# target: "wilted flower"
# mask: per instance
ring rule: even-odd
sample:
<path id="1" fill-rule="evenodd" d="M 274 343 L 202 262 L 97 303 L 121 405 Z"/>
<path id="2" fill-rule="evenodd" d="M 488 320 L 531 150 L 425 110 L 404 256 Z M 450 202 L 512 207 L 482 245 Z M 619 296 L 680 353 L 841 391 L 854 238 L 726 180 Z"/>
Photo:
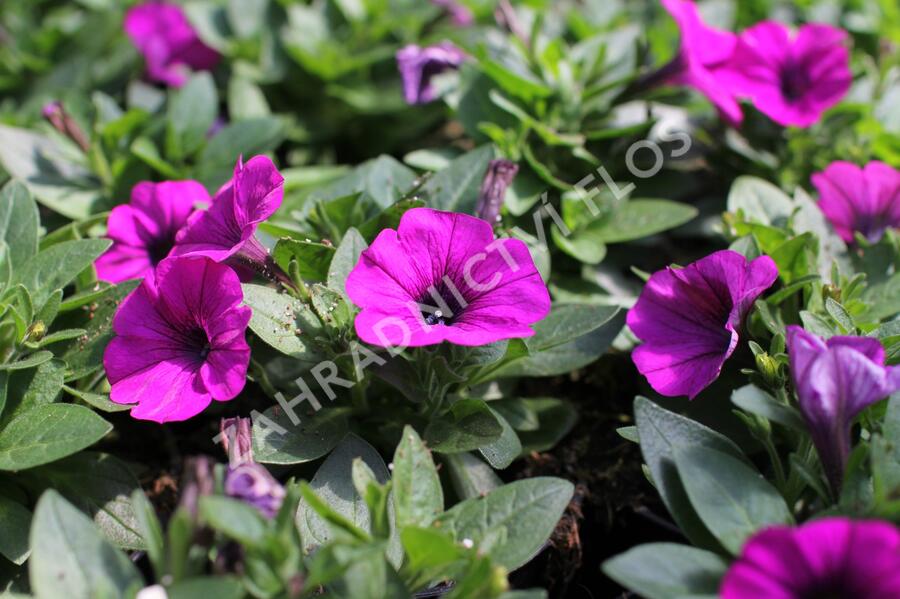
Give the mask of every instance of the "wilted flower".
<path id="1" fill-rule="evenodd" d="M 176 233 L 186 224 L 197 203 L 209 203 L 209 196 L 205 188 L 197 181 L 170 181 L 161 183 L 139 182 L 132 190 L 130 204 L 114 207 L 108 219 L 107 236 L 114 241 L 109 250 L 95 261 L 99 279 L 114 283 L 144 276 L 169 255 L 175 244 Z"/>
<path id="2" fill-rule="evenodd" d="M 720 71 L 727 66 L 737 43 L 737 36 L 731 32 L 723 31 L 707 26 L 700 17 L 697 6 L 692 0 L 661 0 L 663 6 L 671 15 L 679 27 L 681 39 L 679 53 L 673 61 L 651 77 L 666 83 L 692 87 L 706 96 L 729 123 L 736 125 L 741 123 L 743 115 L 733 90 L 719 78 Z"/>
<path id="3" fill-rule="evenodd" d="M 850 449 L 850 429 L 853 420 L 864 408 L 900 389 L 900 367 L 885 366 L 885 351 L 880 342 L 874 338 L 837 336 L 823 340 L 797 326 L 787 326 L 787 339 L 793 383 L 799 399 L 799 407 L 809 429 L 827 477 L 834 491 L 839 493 Z"/>
<path id="4" fill-rule="evenodd" d="M 492 224 L 500 219 L 500 212 L 503 205 L 506 191 L 511 184 L 518 171 L 518 166 L 513 162 L 502 158 L 490 161 L 480 189 L 475 214 L 480 218 Z"/>
<path id="5" fill-rule="evenodd" d="M 180 7 L 176 4 L 159 1 L 152 1 L 141 4 L 130 9 L 125 16 L 124 28 L 133 43 L 145 58 L 148 78 L 177 88 L 185 83 L 191 70 L 211 70 L 218 62 L 220 57 L 218 53 L 204 44 L 199 38 Z"/>
<path id="6" fill-rule="evenodd" d="M 723 249 L 680 269 L 670 267 L 652 274 L 637 302 L 627 315 L 627 325 L 643 343 L 633 351 L 632 358 L 638 369 L 658 393 L 668 396 L 688 395 L 692 399 L 717 378 L 724 363 L 737 347 L 740 329 L 747 313 L 758 296 L 773 284 L 777 276 L 777 267 L 770 257 L 762 256 L 749 262 L 739 253 Z"/>
<path id="7" fill-rule="evenodd" d="M 900 533 L 893 524 L 882 521 L 857 521 L 835 517 L 812 521 L 798 527 L 778 526 L 765 529 L 751 537 L 744 546 L 741 555 L 724 576 L 720 590 L 721 599 L 809 599 L 814 598 L 881 599 L 900 596 Z"/>
<path id="8" fill-rule="evenodd" d="M 819 192 L 819 207 L 832 224 L 839 235 L 847 242 L 853 242 L 855 232 L 860 232 L 868 241 L 875 243 L 880 240 L 886 229 L 900 227 L 900 172 L 885 163 L 873 161 L 861 168 L 851 163 L 839 161 L 831 163 L 823 172 L 812 175 L 812 182 Z"/>
<path id="9" fill-rule="evenodd" d="M 824 111 L 838 102 L 848 91 L 853 78 L 849 66 L 849 52 L 846 46 L 847 35 L 843 30 L 823 24 L 804 24 L 793 36 L 788 26 L 772 21 L 766 21 L 757 24 L 741 33 L 727 69 L 721 74 L 722 80 L 740 95 L 750 97 L 757 109 L 782 126 L 808 127 L 818 121 Z"/>
<path id="10" fill-rule="evenodd" d="M 173 256 L 205 256 L 220 263 L 230 259 L 235 263 L 266 269 L 271 267 L 272 261 L 266 249 L 254 236 L 259 223 L 264 221 L 276 211 L 282 202 L 284 180 L 271 160 L 263 155 L 252 157 L 246 164 L 239 158 L 232 179 L 216 193 L 209 210 L 194 214 L 176 237 L 176 245 L 173 251 Z"/>
<path id="11" fill-rule="evenodd" d="M 452 22 L 458 26 L 463 27 L 472 25 L 474 21 L 474 17 L 471 11 L 463 4 L 457 0 L 431 0 L 432 4 L 444 9 L 451 18 Z"/>
<path id="12" fill-rule="evenodd" d="M 282 485 L 270 474 L 266 468 L 254 461 L 252 451 L 252 422 L 250 418 L 236 417 L 238 418 L 222 419 L 220 427 L 224 448 L 229 458 L 229 466 L 225 476 L 224 489 L 226 494 L 254 506 L 267 517 L 273 517 L 278 511 L 285 497 L 285 491 Z"/>
<path id="13" fill-rule="evenodd" d="M 529 325 L 546 317 L 550 307 L 549 295 L 526 245 L 520 239 L 495 239 L 491 225 L 476 217 L 416 207 L 403 215 L 397 230 L 384 229 L 362 256 L 346 281 L 346 290 L 351 300 L 362 309 L 355 319 L 356 331 L 364 342 L 384 346 L 424 346 L 448 341 L 460 345 L 475 346 L 509 338 L 530 336 L 534 333 Z"/>
<path id="14" fill-rule="evenodd" d="M 201 412 L 212 400 L 226 401 L 235 397 L 244 386 L 251 352 L 244 336 L 252 311 L 241 304 L 243 296 L 238 276 L 229 268 L 207 259 L 167 258 L 120 304 L 113 320 L 114 337 L 105 350 L 104 363 L 111 386 L 110 400 L 122 404 L 137 404 L 131 411 L 132 417 L 160 422 L 185 420 Z"/>
<path id="15" fill-rule="evenodd" d="M 436 91 L 432 84 L 432 78 L 445 71 L 457 69 L 462 63 L 465 58 L 465 53 L 449 41 L 423 48 L 417 45 L 408 45 L 398 51 L 396 57 L 403 84 L 404 98 L 408 104 L 421 104 L 433 101 L 436 96 Z"/>

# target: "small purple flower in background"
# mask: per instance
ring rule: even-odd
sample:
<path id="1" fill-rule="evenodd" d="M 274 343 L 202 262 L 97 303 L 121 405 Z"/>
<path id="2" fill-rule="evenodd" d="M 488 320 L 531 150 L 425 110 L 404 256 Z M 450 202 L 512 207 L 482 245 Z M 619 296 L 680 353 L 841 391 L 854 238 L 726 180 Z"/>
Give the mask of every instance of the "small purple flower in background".
<path id="1" fill-rule="evenodd" d="M 706 96 L 730 124 L 738 125 L 742 122 L 743 114 L 734 93 L 718 76 L 719 72 L 726 67 L 737 43 L 737 36 L 731 32 L 723 31 L 707 26 L 700 17 L 697 6 L 692 0 L 661 0 L 664 7 L 676 22 L 679 28 L 681 37 L 679 54 L 673 62 L 663 68 L 658 75 L 666 83 L 692 87 Z"/>
<path id="2" fill-rule="evenodd" d="M 456 25 L 462 27 L 471 26 L 474 22 L 474 17 L 471 11 L 464 5 L 457 0 L 431 0 L 432 4 L 444 9 L 451 18 L 452 22 Z"/>
<path id="3" fill-rule="evenodd" d="M 874 338 L 838 336 L 823 340 L 797 326 L 787 326 L 787 340 L 793 383 L 799 399 L 799 407 L 809 429 L 830 485 L 836 494 L 840 491 L 850 450 L 850 431 L 852 422 L 863 409 L 900 389 L 900 367 L 885 366 L 885 351 L 880 342 Z"/>
<path id="4" fill-rule="evenodd" d="M 817 122 L 824 111 L 837 103 L 849 90 L 852 80 L 852 74 L 849 67 L 849 52 L 846 46 L 847 35 L 843 30 L 823 24 L 809 24 L 801 26 L 794 36 L 784 24 L 764 20 L 741 33 L 728 67 L 722 74 L 722 79 L 740 95 L 750 98 L 758 110 L 783 126 L 807 127 Z"/>
<path id="5" fill-rule="evenodd" d="M 145 58 L 149 79 L 175 87 L 179 87 L 185 83 L 191 70 L 210 70 L 215 67 L 220 58 L 219 54 L 201 41 L 192 27 L 180 6 L 162 1 L 152 1 L 141 4 L 130 9 L 125 16 L 124 28 L 133 43 Z"/>
<path id="6" fill-rule="evenodd" d="M 233 179 L 216 193 L 209 210 L 194 214 L 186 226 L 178 233 L 173 256 L 205 256 L 220 263 L 233 257 L 239 263 L 264 267 L 271 262 L 268 252 L 254 236 L 258 225 L 274 213 L 282 202 L 284 180 L 271 160 L 261 154 L 244 163 L 239 159 L 235 167 Z"/>
<path id="7" fill-rule="evenodd" d="M 860 232 L 870 243 L 878 243 L 887 228 L 900 228 L 900 172 L 885 163 L 874 161 L 861 168 L 851 163 L 839 161 L 831 163 L 823 172 L 813 174 L 812 182 L 819 192 L 819 207 L 832 224 L 839 235 L 848 243 L 854 241 L 854 232 Z"/>
<path id="8" fill-rule="evenodd" d="M 544 318 L 551 308 L 549 295 L 525 243 L 515 239 L 494 239 L 492 225 L 472 216 L 416 207 L 403 215 L 397 230 L 384 229 L 362 256 L 346 281 L 347 295 L 361 310 L 355 321 L 356 331 L 364 342 L 382 346 L 424 346 L 448 341 L 458 345 L 476 346 L 510 338 L 531 336 L 534 332 L 529 325 Z"/>
<path id="9" fill-rule="evenodd" d="M 801 599 L 824 598 L 847 599 L 884 599 L 900 597 L 900 531 L 890 522 L 871 520 L 853 520 L 836 517 L 808 522 L 798 527 L 777 526 L 761 530 L 747 541 L 740 556 L 725 574 L 720 589 L 721 599 Z"/>
<path id="10" fill-rule="evenodd" d="M 475 212 L 476 216 L 492 224 L 500 220 L 500 212 L 504 202 L 506 191 L 511 184 L 519 169 L 515 162 L 503 159 L 498 159 L 490 161 L 479 192 L 478 201 Z"/>
<path id="11" fill-rule="evenodd" d="M 105 349 L 104 364 L 111 387 L 110 400 L 122 404 L 138 404 L 130 411 L 133 418 L 164 422 L 185 420 L 201 412 L 212 400 L 226 401 L 234 398 L 244 387 L 251 352 L 244 336 L 252 311 L 241 304 L 243 296 L 238 276 L 229 268 L 207 259 L 167 258 L 121 303 L 113 320 L 113 329 L 116 334 Z"/>
<path id="12" fill-rule="evenodd" d="M 443 42 L 439 44 L 423 48 L 416 45 L 408 45 L 397 52 L 396 57 L 403 84 L 404 100 L 409 104 L 421 104 L 433 101 L 436 97 L 436 91 L 432 84 L 432 78 L 445 71 L 457 69 L 462 63 L 466 56 L 463 51 L 450 42 Z"/>
<path id="13" fill-rule="evenodd" d="M 113 283 L 145 276 L 161 261 L 169 255 L 175 244 L 176 233 L 186 224 L 197 203 L 209 203 L 209 196 L 205 188 L 197 181 L 171 181 L 159 183 L 140 182 L 132 190 L 130 204 L 115 207 L 109 215 L 107 237 L 113 240 L 113 246 L 95 261 L 99 279 Z"/>
<path id="14" fill-rule="evenodd" d="M 224 489 L 226 495 L 245 502 L 257 508 L 265 517 L 272 518 L 278 513 L 285 496 L 285 489 L 269 472 L 266 468 L 254 461 L 252 451 L 252 419 L 239 417 L 222 420 L 220 427 L 224 448 L 229 458 L 229 466 L 225 476 Z"/>
<path id="15" fill-rule="evenodd" d="M 692 399 L 717 378 L 724 363 L 737 347 L 740 329 L 746 315 L 759 295 L 771 286 L 777 277 L 777 267 L 770 257 L 762 256 L 750 262 L 739 253 L 723 249 L 680 269 L 670 267 L 655 273 L 650 277 L 637 302 L 627 315 L 627 325 L 643 343 L 632 351 L 632 360 L 657 393 L 667 396 L 687 395 Z"/>

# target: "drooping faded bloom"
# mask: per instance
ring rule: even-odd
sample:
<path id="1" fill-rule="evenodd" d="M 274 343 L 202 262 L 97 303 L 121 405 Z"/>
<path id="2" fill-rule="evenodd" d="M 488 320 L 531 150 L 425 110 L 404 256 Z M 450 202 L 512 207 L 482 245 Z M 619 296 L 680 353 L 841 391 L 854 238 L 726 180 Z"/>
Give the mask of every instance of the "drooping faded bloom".
<path id="1" fill-rule="evenodd" d="M 220 428 L 223 444 L 229 459 L 229 465 L 225 475 L 224 488 L 225 494 L 255 507 L 265 516 L 270 518 L 275 516 L 279 510 L 286 494 L 284 488 L 269 472 L 265 467 L 254 461 L 252 451 L 252 419 L 239 417 L 238 418 L 222 419 Z"/>
<path id="2" fill-rule="evenodd" d="M 503 205 L 506 191 L 511 184 L 518 171 L 518 167 L 514 162 L 503 159 L 490 160 L 480 189 L 475 212 L 476 216 L 492 224 L 500 220 L 500 212 Z"/>
<path id="3" fill-rule="evenodd" d="M 423 48 L 417 45 L 408 45 L 398 51 L 396 55 L 397 62 L 403 84 L 404 100 L 409 104 L 421 104 L 433 101 L 436 97 L 436 91 L 432 83 L 432 78 L 445 71 L 457 69 L 465 59 L 465 53 L 453 44 L 449 42 L 443 42 L 436 45 Z"/>
<path id="4" fill-rule="evenodd" d="M 839 235 L 848 243 L 854 241 L 854 232 L 859 232 L 871 243 L 878 243 L 887 228 L 900 228 L 900 172 L 885 163 L 874 161 L 861 168 L 849 162 L 838 161 L 832 163 L 822 172 L 812 175 L 812 182 L 819 192 L 819 207 L 832 224 Z"/>
<path id="5" fill-rule="evenodd" d="M 113 283 L 145 276 L 161 261 L 169 255 L 175 244 L 176 233 L 187 223 L 197 203 L 209 203 L 209 196 L 205 188 L 197 181 L 171 181 L 159 183 L 140 182 L 132 190 L 130 204 L 117 206 L 112 210 L 108 219 L 108 237 L 113 240 L 113 246 L 95 261 L 99 279 Z"/>
<path id="6" fill-rule="evenodd" d="M 122 404 L 137 404 L 130 412 L 134 418 L 163 422 L 185 420 L 201 412 L 212 400 L 226 401 L 234 398 L 244 387 L 250 355 L 245 333 L 251 314 L 250 308 L 241 305 L 243 295 L 237 275 L 229 268 L 206 258 L 167 258 L 121 303 L 113 320 L 113 329 L 116 334 L 105 350 L 104 363 L 111 386 L 110 400 Z"/>
<path id="7" fill-rule="evenodd" d="M 836 517 L 811 521 L 798 527 L 778 526 L 761 530 L 747 541 L 740 556 L 724 576 L 720 590 L 721 599 L 801 599 L 824 598 L 847 599 L 883 599 L 900 596 L 900 531 L 890 522 L 871 520 L 853 520 Z"/>
<path id="8" fill-rule="evenodd" d="M 444 9 L 451 19 L 454 24 L 460 27 L 466 27 L 474 24 L 474 16 L 470 10 L 463 4 L 457 0 L 431 0 L 432 4 Z"/>
<path id="9" fill-rule="evenodd" d="M 837 494 L 840 490 L 850 450 L 851 425 L 856 416 L 868 406 L 900 389 L 900 367 L 885 366 L 885 351 L 880 342 L 874 338 L 838 336 L 823 340 L 797 326 L 787 326 L 787 339 L 793 383 L 799 399 L 799 407 L 810 432 L 829 482 Z"/>
<path id="10" fill-rule="evenodd" d="M 670 267 L 655 273 L 649 279 L 636 303 L 627 316 L 627 325 L 643 343 L 632 351 L 633 362 L 657 392 L 667 396 L 687 395 L 692 399 L 717 378 L 724 363 L 737 347 L 740 330 L 746 315 L 759 295 L 771 286 L 777 277 L 777 267 L 770 257 L 762 256 L 749 262 L 739 253 L 723 249 L 680 269 Z"/>
<path id="11" fill-rule="evenodd" d="M 764 20 L 741 33 L 728 66 L 721 74 L 722 80 L 739 95 L 750 98 L 758 110 L 783 126 L 807 127 L 817 122 L 824 111 L 836 104 L 849 90 L 852 80 L 852 74 L 849 67 L 849 52 L 846 46 L 847 35 L 843 30 L 823 24 L 809 24 L 801 26 L 794 36 L 784 24 Z"/>
<path id="12" fill-rule="evenodd" d="M 680 31 L 680 49 L 675 59 L 651 76 L 652 80 L 668 84 L 690 86 L 706 96 L 728 122 L 734 125 L 740 124 L 743 118 L 741 109 L 732 89 L 721 80 L 718 75 L 721 70 L 726 67 L 737 43 L 737 36 L 731 32 L 723 31 L 707 26 L 700 17 L 697 6 L 692 0 L 661 0 L 662 4 L 676 22 Z"/>
<path id="13" fill-rule="evenodd" d="M 148 78 L 178 88 L 186 82 L 191 71 L 209 70 L 215 67 L 220 57 L 218 53 L 204 44 L 197 35 L 181 8 L 176 4 L 159 1 L 150 1 L 131 8 L 125 16 L 124 28 L 133 43 L 145 58 Z"/>
<path id="14" fill-rule="evenodd" d="M 472 216 L 416 207 L 403 215 L 397 230 L 384 229 L 362 256 L 345 283 L 348 296 L 361 310 L 354 321 L 359 338 L 367 343 L 387 347 L 432 345 L 447 341 L 458 345 L 479 346 L 503 339 L 532 336 L 530 325 L 546 317 L 550 307 L 549 295 L 526 245 L 520 240 L 505 238 L 495 240 L 491 224 Z"/>
<path id="15" fill-rule="evenodd" d="M 264 269 L 270 266 L 272 262 L 267 250 L 254 236 L 259 223 L 264 221 L 278 209 L 283 197 L 283 179 L 272 161 L 261 154 L 244 163 L 239 158 L 232 179 L 216 193 L 209 210 L 194 214 L 184 228 L 177 234 L 173 256 L 205 256 L 219 262 L 230 260 L 237 264 L 253 266 Z"/>

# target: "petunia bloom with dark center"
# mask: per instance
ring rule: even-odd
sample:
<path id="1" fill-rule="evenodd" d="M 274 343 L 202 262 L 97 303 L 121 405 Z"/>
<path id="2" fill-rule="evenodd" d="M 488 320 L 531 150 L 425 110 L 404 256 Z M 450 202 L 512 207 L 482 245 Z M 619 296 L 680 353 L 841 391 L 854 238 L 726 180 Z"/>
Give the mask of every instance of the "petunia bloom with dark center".
<path id="1" fill-rule="evenodd" d="M 865 337 L 836 336 L 823 340 L 797 326 L 787 326 L 787 340 L 793 381 L 799 400 L 799 407 L 808 427 L 830 485 L 837 495 L 840 491 L 850 450 L 852 422 L 863 409 L 900 389 L 900 366 L 885 366 L 885 350 L 877 339 Z"/>
<path id="2" fill-rule="evenodd" d="M 168 256 L 174 246 L 177 232 L 187 223 L 197 204 L 210 202 L 209 195 L 203 186 L 195 181 L 171 181 L 159 183 L 140 182 L 132 190 L 130 204 L 114 207 L 108 219 L 107 236 L 113 240 L 113 246 L 95 261 L 99 279 L 115 283 L 130 279 L 143 277 Z"/>
<path id="3" fill-rule="evenodd" d="M 881 599 L 900 597 L 900 531 L 890 522 L 871 520 L 855 520 L 833 517 L 809 522 L 797 527 L 778 526 L 762 530 L 747 541 L 739 557 L 726 573 L 721 583 L 720 596 L 724 599 Z"/>
<path id="4" fill-rule="evenodd" d="M 627 316 L 627 325 L 643 343 L 632 351 L 633 362 L 657 393 L 668 396 L 686 395 L 692 399 L 717 378 L 725 362 L 737 347 L 740 330 L 746 315 L 759 295 L 772 285 L 777 277 L 777 267 L 770 257 L 763 256 L 750 261 L 730 249 L 711 254 L 681 269 L 670 268 L 654 273 L 647 282 L 638 300 Z"/>
<path id="5" fill-rule="evenodd" d="M 251 314 L 249 307 L 241 306 L 243 295 L 237 275 L 229 268 L 206 258 L 167 258 L 160 263 L 120 305 L 113 320 L 114 337 L 107 346 L 104 355 L 104 364 L 111 387 L 110 399 L 119 404 L 137 404 L 130 412 L 134 418 L 163 422 L 185 420 L 201 412 L 212 400 L 227 401 L 235 397 L 244 386 L 251 352 L 244 336 Z"/>
<path id="6" fill-rule="evenodd" d="M 422 48 L 417 45 L 407 45 L 395 54 L 403 85 L 404 100 L 409 104 L 421 104 L 430 102 L 436 99 L 436 91 L 432 83 L 432 78 L 439 74 L 449 70 L 456 70 L 462 63 L 466 56 L 463 51 L 450 42 L 443 42 L 439 44 Z"/>
<path id="7" fill-rule="evenodd" d="M 853 242 L 855 232 L 859 232 L 871 243 L 877 243 L 888 228 L 900 228 L 900 172 L 887 164 L 877 161 L 870 162 L 863 168 L 847 162 L 839 161 L 831 163 L 824 171 L 812 175 L 812 182 L 819 192 L 819 207 L 832 224 L 839 235 L 847 242 Z"/>
<path id="8" fill-rule="evenodd" d="M 849 66 L 849 52 L 846 46 L 847 34 L 843 30 L 823 24 L 805 24 L 794 33 L 785 25 L 772 21 L 764 21 L 749 28 L 741 33 L 728 65 L 720 74 L 722 82 L 734 90 L 737 95 L 751 99 L 758 110 L 783 126 L 807 127 L 817 122 L 824 111 L 839 102 L 851 87 L 852 75 Z"/>
<path id="9" fill-rule="evenodd" d="M 144 57 L 147 65 L 147 74 L 150 79 L 174 87 L 179 87 L 186 82 L 191 71 L 210 70 L 215 67 L 220 58 L 218 53 L 204 44 L 197 35 L 180 6 L 171 3 L 159 1 L 149 1 L 129 9 L 125 17 L 124 28 L 130 39 Z"/>
<path id="10" fill-rule="evenodd" d="M 530 325 L 546 317 L 550 307 L 549 295 L 526 245 L 517 239 L 495 239 L 491 225 L 473 216 L 415 207 L 404 214 L 397 230 L 384 229 L 361 256 L 346 282 L 347 295 L 361 310 L 355 321 L 356 331 L 364 342 L 387 347 L 432 345 L 447 341 L 455 344 L 471 346 L 483 345 L 504 339 L 534 335 Z"/>

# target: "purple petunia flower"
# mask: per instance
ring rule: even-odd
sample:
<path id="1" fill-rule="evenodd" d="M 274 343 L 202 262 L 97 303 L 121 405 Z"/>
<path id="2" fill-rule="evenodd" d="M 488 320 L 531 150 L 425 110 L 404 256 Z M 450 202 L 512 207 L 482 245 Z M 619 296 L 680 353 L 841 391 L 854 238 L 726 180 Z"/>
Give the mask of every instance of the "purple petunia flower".
<path id="1" fill-rule="evenodd" d="M 492 224 L 500 220 L 500 213 L 505 200 L 505 194 L 519 170 L 517 164 L 505 159 L 496 159 L 490 161 L 479 191 L 478 201 L 476 206 L 475 213 L 478 217 Z"/>
<path id="2" fill-rule="evenodd" d="M 627 316 L 627 325 L 643 343 L 632 352 L 632 360 L 656 392 L 668 396 L 686 395 L 692 399 L 717 378 L 725 361 L 735 350 L 744 318 L 758 296 L 773 284 L 777 276 L 777 267 L 770 257 L 762 256 L 751 261 L 731 249 L 716 252 L 681 269 L 669 268 L 654 273 L 649 279 L 638 300 Z"/>
<path id="3" fill-rule="evenodd" d="M 218 53 L 204 44 L 199 38 L 179 5 L 161 1 L 152 1 L 141 4 L 130 9 L 125 16 L 124 29 L 145 59 L 149 78 L 155 81 L 178 88 L 185 83 L 191 70 L 210 70 L 215 67 L 220 58 Z"/>
<path id="4" fill-rule="evenodd" d="M 197 181 L 170 181 L 160 183 L 140 182 L 132 190 L 130 204 L 114 207 L 108 219 L 108 237 L 113 240 L 113 246 L 95 261 L 99 279 L 113 283 L 145 276 L 162 260 L 168 256 L 175 244 L 176 234 L 187 222 L 197 203 L 209 203 L 209 196 L 205 188 Z"/>
<path id="5" fill-rule="evenodd" d="M 471 11 L 467 7 L 457 0 L 431 0 L 432 4 L 444 9 L 451 19 L 454 24 L 460 27 L 466 27 L 474 24 L 474 16 Z"/>
<path id="6" fill-rule="evenodd" d="M 832 224 L 839 235 L 848 243 L 854 241 L 854 232 L 860 232 L 868 241 L 875 243 L 880 240 L 887 228 L 900 228 L 900 172 L 885 163 L 874 161 L 861 168 L 851 163 L 839 161 L 831 163 L 823 172 L 812 175 L 812 182 L 819 192 L 819 207 Z"/>
<path id="7" fill-rule="evenodd" d="M 465 53 L 449 41 L 440 44 L 423 48 L 417 45 L 408 45 L 398 51 L 396 57 L 403 84 L 404 97 L 407 104 L 421 104 L 433 101 L 436 97 L 436 91 L 432 84 L 432 78 L 445 71 L 457 69 L 465 59 Z"/>
<path id="8" fill-rule="evenodd" d="M 721 599 L 802 599 L 821 598 L 884 599 L 900 597 L 900 531 L 889 522 L 870 520 L 855 521 L 845 518 L 834 517 L 813 521 L 797 527 L 778 526 L 765 529 L 751 537 L 744 546 L 741 555 L 724 576 L 720 590 Z"/>
<path id="9" fill-rule="evenodd" d="M 403 215 L 397 230 L 384 229 L 362 256 L 346 281 L 346 291 L 351 300 L 362 309 L 355 319 L 356 331 L 364 342 L 382 346 L 421 346 L 448 342 L 470 346 L 484 345 L 503 339 L 532 336 L 533 331 L 529 325 L 544 318 L 550 310 L 550 297 L 526 245 L 520 240 L 505 238 L 495 240 L 491 224 L 472 216 L 416 207 Z"/>
<path id="10" fill-rule="evenodd" d="M 690 86 L 705 95 L 729 123 L 737 126 L 742 122 L 743 114 L 733 91 L 718 76 L 721 70 L 727 66 L 737 44 L 737 36 L 731 32 L 723 31 L 707 26 L 700 17 L 697 6 L 693 0 L 661 0 L 663 6 L 671 15 L 679 27 L 681 38 L 679 54 L 673 62 L 663 68 L 659 74 L 666 83 Z"/>
<path id="11" fill-rule="evenodd" d="M 749 97 L 758 109 L 776 122 L 784 126 L 808 127 L 818 121 L 824 111 L 838 102 L 850 88 L 852 76 L 849 66 L 849 52 L 846 46 L 847 35 L 843 30 L 823 24 L 804 24 L 793 37 L 788 26 L 772 21 L 763 21 L 741 33 L 728 67 L 721 74 L 722 80 L 733 88 L 738 95 Z"/>
<path id="12" fill-rule="evenodd" d="M 241 305 L 243 295 L 237 275 L 229 268 L 206 258 L 167 258 L 121 303 L 113 320 L 113 329 L 116 334 L 105 349 L 104 364 L 111 387 L 110 400 L 122 404 L 137 404 L 130 412 L 134 418 L 163 422 L 185 420 L 201 412 L 212 400 L 226 401 L 235 397 L 244 386 L 251 351 L 244 336 L 251 314 L 250 308 Z"/>
<path id="13" fill-rule="evenodd" d="M 221 437 L 230 462 L 225 476 L 224 487 L 225 494 L 255 507 L 265 516 L 270 518 L 275 516 L 279 510 L 286 494 L 284 488 L 269 472 L 265 467 L 255 462 L 252 452 L 252 422 L 250 418 L 236 418 L 222 419 L 220 426 Z"/>
<path id="14" fill-rule="evenodd" d="M 284 180 L 271 160 L 263 155 L 252 157 L 245 165 L 240 158 L 235 167 L 233 179 L 217 192 L 209 209 L 193 215 L 186 226 L 177 234 L 173 256 L 205 256 L 220 263 L 233 257 L 252 264 L 266 264 L 269 260 L 268 252 L 254 236 L 257 226 L 277 210 L 282 201 Z"/>
<path id="15" fill-rule="evenodd" d="M 880 342 L 874 338 L 835 336 L 825 341 L 797 326 L 787 326 L 787 339 L 793 383 L 799 399 L 799 406 L 810 432 L 831 487 L 836 493 L 840 490 L 850 449 L 850 428 L 853 420 L 864 408 L 900 389 L 900 367 L 885 366 L 885 351 Z"/>

